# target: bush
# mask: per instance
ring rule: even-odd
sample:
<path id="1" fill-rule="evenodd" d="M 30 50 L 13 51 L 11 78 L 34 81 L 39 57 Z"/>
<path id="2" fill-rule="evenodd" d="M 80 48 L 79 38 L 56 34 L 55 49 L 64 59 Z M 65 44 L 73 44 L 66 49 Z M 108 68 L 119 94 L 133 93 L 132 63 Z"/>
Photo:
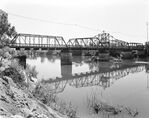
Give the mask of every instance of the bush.
<path id="1" fill-rule="evenodd" d="M 31 67 L 31 66 L 27 64 L 26 68 L 26 72 L 29 77 L 31 78 L 32 77 L 37 78 L 38 72 L 36 70 L 36 66 Z"/>
<path id="2" fill-rule="evenodd" d="M 138 111 L 136 110 L 131 109 L 131 108 L 118 105 L 114 106 L 116 105 L 112 105 L 105 102 L 104 103 L 102 99 L 101 101 L 101 98 L 97 95 L 100 95 L 96 93 L 92 93 L 90 96 L 90 97 L 87 98 L 88 102 L 88 107 L 90 111 L 96 114 L 99 114 L 97 113 L 102 112 L 108 115 L 109 114 L 113 115 L 117 115 L 123 112 L 124 113 L 126 113 L 131 116 L 134 117 L 138 115 Z M 101 96 L 102 98 L 102 95 Z"/>
<path id="3" fill-rule="evenodd" d="M 10 59 L 16 55 L 16 51 L 15 50 L 10 48 L 6 46 L 1 49 L 0 50 L 0 54 L 1 58 L 7 59 L 5 58 Z"/>
<path id="4" fill-rule="evenodd" d="M 64 115 L 66 115 L 70 118 L 77 118 L 77 114 L 76 109 L 71 103 L 67 104 L 66 102 L 59 100 L 58 96 L 54 94 L 49 92 L 48 89 L 45 88 L 44 85 L 43 86 L 40 82 L 36 87 L 33 92 L 32 91 L 34 97 L 41 101 L 43 103 L 49 106 L 55 110 L 59 112 Z"/>
<path id="5" fill-rule="evenodd" d="M 16 83 L 24 82 L 23 81 L 23 79 L 21 78 L 23 78 L 21 74 L 17 71 L 17 69 L 11 67 L 6 69 L 3 71 L 3 76 L 7 76 L 11 78 L 12 78 L 12 80 Z"/>

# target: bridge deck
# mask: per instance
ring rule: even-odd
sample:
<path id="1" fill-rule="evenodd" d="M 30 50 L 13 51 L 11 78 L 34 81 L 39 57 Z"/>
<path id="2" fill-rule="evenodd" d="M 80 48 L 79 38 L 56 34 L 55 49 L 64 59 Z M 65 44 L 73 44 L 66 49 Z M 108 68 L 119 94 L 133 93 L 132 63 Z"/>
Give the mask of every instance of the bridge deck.
<path id="1" fill-rule="evenodd" d="M 33 44 L 29 45 L 25 44 L 27 45 L 23 44 L 13 44 L 15 45 L 10 45 L 11 48 L 17 48 L 15 49 L 19 48 L 18 49 L 22 48 L 27 49 L 36 49 L 51 50 L 66 50 L 64 49 L 73 50 L 99 50 L 103 49 L 108 50 L 120 50 L 124 51 L 135 50 L 144 50 L 144 47 L 130 46 L 126 47 L 116 46 L 118 47 L 110 46 L 112 47 L 104 46 L 106 47 L 101 47 L 93 46 L 95 47 L 91 46 L 70 46 L 60 45 L 56 45 L 40 44 Z"/>

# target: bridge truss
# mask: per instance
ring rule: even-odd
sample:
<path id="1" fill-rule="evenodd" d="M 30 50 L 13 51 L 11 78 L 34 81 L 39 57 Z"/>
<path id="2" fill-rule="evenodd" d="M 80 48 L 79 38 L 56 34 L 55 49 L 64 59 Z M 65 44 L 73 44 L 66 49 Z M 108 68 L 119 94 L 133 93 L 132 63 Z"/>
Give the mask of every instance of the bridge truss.
<path id="1" fill-rule="evenodd" d="M 102 48 L 107 49 L 126 49 L 143 50 L 144 48 L 143 44 L 141 43 L 129 43 L 115 38 L 111 35 L 109 33 L 103 32 L 93 37 L 78 38 L 68 39 L 70 40 L 66 43 L 62 36 L 50 36 L 44 35 L 26 34 L 22 34 L 24 33 L 17 34 L 11 42 L 13 42 L 9 45 L 14 48 L 41 48 L 62 49 L 69 49 L 67 48 L 76 49 L 92 49 L 94 50 Z"/>
<path id="2" fill-rule="evenodd" d="M 85 47 L 100 48 L 126 48 L 124 49 L 131 48 L 133 49 L 138 48 L 136 49 L 140 48 L 140 49 L 144 48 L 142 43 L 129 43 L 115 38 L 111 35 L 108 33 L 102 32 L 104 33 L 101 33 L 93 37 L 83 38 L 76 38 L 70 39 L 67 43 L 68 46 L 71 47 Z"/>
<path id="3" fill-rule="evenodd" d="M 17 34 L 11 42 L 12 42 L 12 45 L 10 46 L 14 47 L 12 46 L 17 47 L 23 47 L 21 48 L 26 47 L 32 47 L 30 48 L 39 47 L 48 47 L 46 48 L 51 47 L 67 47 L 67 45 L 64 39 L 62 38 L 64 37 L 58 36 L 50 36 L 44 35 L 28 34 Z"/>

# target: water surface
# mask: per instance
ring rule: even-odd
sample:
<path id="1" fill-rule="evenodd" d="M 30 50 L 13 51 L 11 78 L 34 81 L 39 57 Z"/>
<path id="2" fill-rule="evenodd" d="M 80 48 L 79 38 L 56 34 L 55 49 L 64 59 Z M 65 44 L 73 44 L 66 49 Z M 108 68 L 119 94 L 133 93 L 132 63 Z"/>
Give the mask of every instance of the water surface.
<path id="1" fill-rule="evenodd" d="M 39 79 L 50 80 L 49 85 L 53 86 L 51 91 L 53 91 L 63 100 L 69 103 L 70 102 L 77 107 L 78 115 L 84 118 L 131 118 L 131 116 L 124 114 L 114 115 L 102 113 L 96 114 L 90 113 L 87 106 L 88 102 L 88 99 L 92 93 L 96 93 L 99 98 L 109 104 L 116 105 L 120 105 L 127 106 L 133 109 L 137 109 L 139 113 L 138 118 L 148 118 L 149 114 L 149 85 L 148 87 L 149 81 L 149 73 L 147 73 L 148 69 L 148 65 L 144 63 L 136 63 L 133 61 L 124 61 L 123 63 L 101 62 L 90 62 L 88 57 L 80 56 L 72 57 L 72 65 L 62 65 L 61 61 L 61 57 L 58 55 L 50 55 L 46 56 L 40 55 L 35 58 L 31 58 L 31 57 L 27 59 L 27 63 L 33 66 L 36 66 L 37 71 L 39 72 L 38 77 Z M 55 83 L 59 83 L 57 87 Z"/>

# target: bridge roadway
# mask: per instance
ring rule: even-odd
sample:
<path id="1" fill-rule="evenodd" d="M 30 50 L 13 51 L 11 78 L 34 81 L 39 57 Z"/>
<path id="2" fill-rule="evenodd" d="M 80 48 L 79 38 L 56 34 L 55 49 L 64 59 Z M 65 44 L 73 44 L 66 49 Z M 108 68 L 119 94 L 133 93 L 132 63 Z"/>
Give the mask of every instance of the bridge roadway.
<path id="1" fill-rule="evenodd" d="M 75 74 L 71 76 L 65 77 L 57 77 L 56 79 L 42 80 L 40 85 L 43 87 L 40 87 L 46 90 L 43 90 L 48 92 L 46 93 L 58 93 L 63 92 L 67 84 L 69 84 L 69 85 L 77 88 L 81 87 L 96 86 L 100 86 L 104 88 L 104 89 L 111 86 L 115 81 L 121 78 L 126 76 L 131 73 L 134 73 L 142 71 L 145 69 L 145 66 L 141 64 L 134 64 L 136 65 L 131 65 L 126 67 L 114 68 L 109 70 L 105 72 L 99 71 L 93 71 L 84 73 L 76 74 Z"/>
<path id="2" fill-rule="evenodd" d="M 58 36 L 39 35 L 33 34 L 25 34 L 21 33 L 16 35 L 11 41 L 11 44 L 9 44 L 10 47 L 18 49 L 24 48 L 26 50 L 34 49 L 35 50 L 40 50 L 38 49 L 47 50 L 99 50 L 103 49 L 108 50 L 122 50 L 126 51 L 131 50 L 144 50 L 145 46 L 141 43 L 129 43 L 115 38 L 108 33 L 103 32 L 103 33 L 97 35 L 92 37 L 78 38 L 69 39 L 67 43 L 66 42 L 63 38 L 64 37 Z"/>

